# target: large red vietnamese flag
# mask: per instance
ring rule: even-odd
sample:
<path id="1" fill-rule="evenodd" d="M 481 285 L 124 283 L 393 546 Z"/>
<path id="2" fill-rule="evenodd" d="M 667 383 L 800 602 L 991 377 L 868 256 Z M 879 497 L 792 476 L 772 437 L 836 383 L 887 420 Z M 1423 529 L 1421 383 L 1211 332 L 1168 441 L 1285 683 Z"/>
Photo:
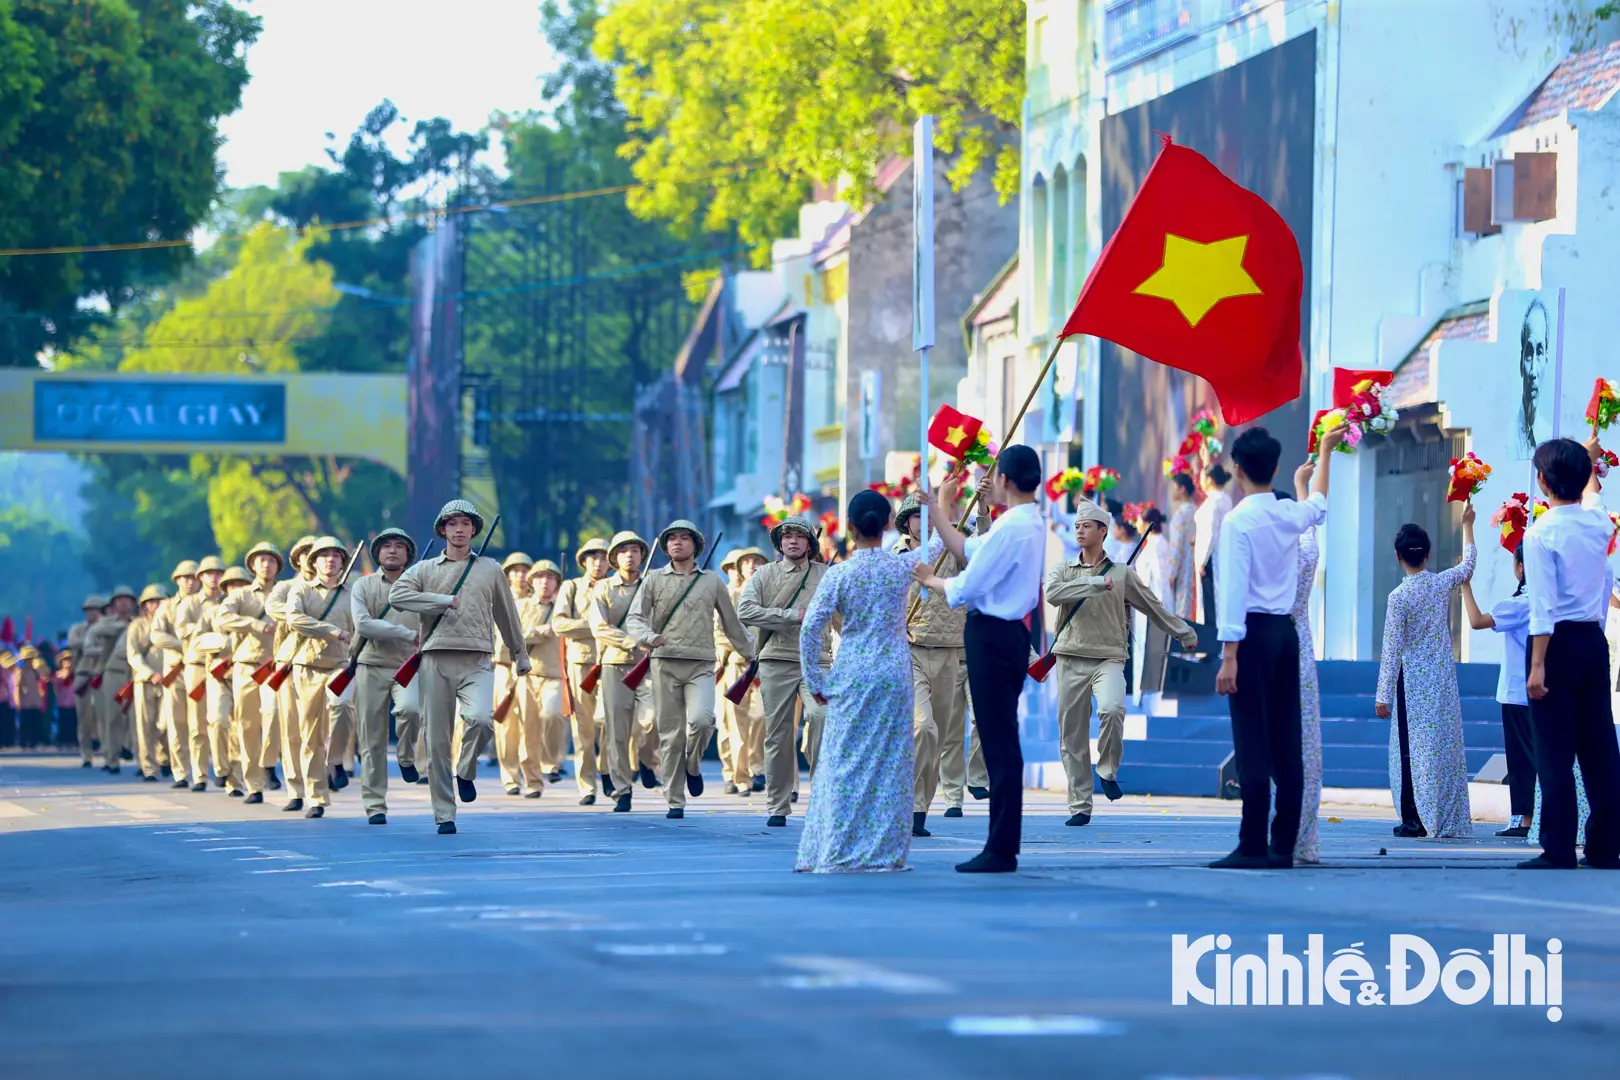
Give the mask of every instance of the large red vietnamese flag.
<path id="1" fill-rule="evenodd" d="M 1297 240 L 1286 222 L 1261 197 L 1230 180 L 1202 155 L 1167 140 L 1117 229 L 1087 279 L 1061 336 L 1085 333 L 1112 341 L 1152 360 L 1205 378 L 1216 392 L 1226 424 L 1245 423 L 1298 397 L 1301 389 L 1300 312 L 1303 272 Z"/>

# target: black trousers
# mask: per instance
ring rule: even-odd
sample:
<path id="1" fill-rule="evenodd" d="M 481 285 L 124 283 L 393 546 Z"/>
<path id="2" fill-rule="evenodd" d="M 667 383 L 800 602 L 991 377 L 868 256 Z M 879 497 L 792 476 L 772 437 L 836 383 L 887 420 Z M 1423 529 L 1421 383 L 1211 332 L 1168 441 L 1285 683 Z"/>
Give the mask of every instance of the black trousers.
<path id="1" fill-rule="evenodd" d="M 0 747 L 10 747 L 17 744 L 16 713 L 14 706 L 9 703 L 0 704 Z"/>
<path id="2" fill-rule="evenodd" d="M 58 745 L 64 747 L 76 747 L 78 741 L 77 726 L 77 712 L 76 707 L 66 707 L 58 706 L 57 711 L 57 729 L 56 740 Z"/>
<path id="3" fill-rule="evenodd" d="M 1396 717 L 1400 763 L 1401 802 L 1400 807 L 1403 824 L 1412 827 L 1423 828 L 1414 795 L 1411 767 L 1409 732 L 1404 687 L 1404 672 L 1397 676 L 1397 703 Z"/>
<path id="4" fill-rule="evenodd" d="M 1213 558 L 1209 558 L 1204 564 L 1199 575 L 1199 587 L 1202 591 L 1203 604 L 1204 624 L 1215 625 L 1217 621 L 1215 615 L 1215 590 L 1213 564 Z"/>
<path id="5" fill-rule="evenodd" d="M 964 645 L 974 718 L 990 786 L 989 829 L 985 850 L 998 855 L 1015 856 L 1020 853 L 1023 774 L 1024 768 L 1018 722 L 1018 704 L 1027 674 L 1030 634 L 1023 624 L 970 611 L 966 620 Z"/>
<path id="6" fill-rule="evenodd" d="M 1237 649 L 1237 691 L 1228 698 L 1242 805 L 1238 850 L 1245 855 L 1264 856 L 1267 852 L 1267 825 L 1271 815 L 1271 785 L 1276 785 L 1276 812 L 1270 827 L 1270 849 L 1277 854 L 1292 856 L 1300 822 L 1303 788 L 1298 634 L 1291 616 L 1250 612 L 1246 619 L 1246 636 Z"/>
<path id="7" fill-rule="evenodd" d="M 1594 863 L 1611 863 L 1620 857 L 1620 749 L 1613 724 L 1609 683 L 1607 645 L 1601 623 L 1558 622 L 1547 645 L 1545 663 L 1547 695 L 1529 704 L 1535 761 L 1543 796 L 1540 826 L 1544 855 L 1550 861 L 1574 866 L 1577 829 L 1577 805 L 1573 774 L 1574 763 L 1579 760 L 1590 810 L 1586 831 L 1586 855 Z"/>
<path id="8" fill-rule="evenodd" d="M 1501 707 L 1511 814 L 1527 817 L 1533 814 L 1536 777 L 1533 753 L 1533 741 L 1529 706 L 1503 703 Z"/>

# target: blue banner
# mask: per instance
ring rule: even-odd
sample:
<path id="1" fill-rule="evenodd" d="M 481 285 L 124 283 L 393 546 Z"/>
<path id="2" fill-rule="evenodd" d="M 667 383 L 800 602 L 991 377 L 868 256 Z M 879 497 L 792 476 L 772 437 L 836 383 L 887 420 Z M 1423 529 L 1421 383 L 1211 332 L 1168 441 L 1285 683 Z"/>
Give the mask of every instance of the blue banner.
<path id="1" fill-rule="evenodd" d="M 38 442 L 93 442 L 126 443 L 154 442 L 253 443 L 279 444 L 286 442 L 286 389 L 283 383 L 263 380 L 177 382 L 172 380 L 144 382 L 115 378 L 104 380 L 74 380 L 40 379 L 34 386 L 34 439 Z"/>

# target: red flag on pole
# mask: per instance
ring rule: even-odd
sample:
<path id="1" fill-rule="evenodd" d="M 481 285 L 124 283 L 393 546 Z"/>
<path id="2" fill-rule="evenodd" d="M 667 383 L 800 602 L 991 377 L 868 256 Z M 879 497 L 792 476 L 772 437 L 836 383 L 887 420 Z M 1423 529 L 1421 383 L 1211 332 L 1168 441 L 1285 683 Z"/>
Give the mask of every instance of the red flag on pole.
<path id="1" fill-rule="evenodd" d="M 1342 408 L 1349 404 L 1355 393 L 1354 387 L 1363 381 L 1369 381 L 1376 385 L 1387 386 L 1393 381 L 1394 371 L 1352 369 L 1335 367 L 1333 371 L 1333 380 L 1331 408 Z"/>
<path id="2" fill-rule="evenodd" d="M 1111 340 L 1150 359 L 1204 377 L 1216 392 L 1227 424 L 1242 424 L 1299 397 L 1301 386 L 1300 307 L 1304 275 L 1297 240 L 1284 219 L 1258 195 L 1231 181 L 1202 155 L 1167 140 L 1086 282 L 1061 335 L 1084 333 Z"/>
<path id="3" fill-rule="evenodd" d="M 948 405 L 942 404 L 930 423 L 927 435 L 929 444 L 939 449 L 953 458 L 960 460 L 968 449 L 973 446 L 982 427 L 981 421 L 957 410 Z"/>

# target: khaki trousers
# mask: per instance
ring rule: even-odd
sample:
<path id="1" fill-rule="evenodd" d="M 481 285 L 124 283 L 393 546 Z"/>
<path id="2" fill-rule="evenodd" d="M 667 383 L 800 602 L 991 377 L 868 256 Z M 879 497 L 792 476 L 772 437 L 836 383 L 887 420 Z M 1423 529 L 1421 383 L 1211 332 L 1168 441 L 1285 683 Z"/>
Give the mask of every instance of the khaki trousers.
<path id="1" fill-rule="evenodd" d="M 1122 740 L 1125 712 L 1124 662 L 1060 656 L 1057 661 L 1060 751 L 1067 779 L 1069 813 L 1092 813 L 1094 787 L 1090 739 L 1090 720 L 1093 697 L 1097 703 L 1100 729 L 1096 772 L 1107 779 L 1115 779 L 1122 755 Z"/>
<path id="2" fill-rule="evenodd" d="M 331 708 L 331 726 L 328 748 L 328 760 L 330 765 L 344 767 L 347 771 L 353 768 L 357 755 L 357 735 L 354 703 L 351 694 L 348 700 L 337 700 L 328 695 Z M 327 671 L 330 678 L 338 669 Z"/>
<path id="3" fill-rule="evenodd" d="M 193 701 L 189 695 L 189 690 L 209 678 L 204 665 L 187 663 L 175 685 L 179 688 L 187 716 L 187 730 L 189 738 L 192 769 L 192 783 L 206 783 L 209 777 L 209 769 L 212 762 L 208 721 L 208 700 L 205 694 L 203 701 Z M 217 775 L 224 776 L 224 766 L 220 765 Z"/>
<path id="4" fill-rule="evenodd" d="M 97 723 L 99 716 L 96 706 L 96 692 L 86 684 L 83 692 L 76 695 L 76 708 L 79 745 L 82 761 L 93 762 L 94 744 L 100 738 Z"/>
<path id="5" fill-rule="evenodd" d="M 189 784 L 194 782 L 195 775 L 189 726 L 189 710 L 185 694 L 184 677 L 176 679 L 171 686 L 161 688 L 161 711 L 170 751 L 171 767 L 176 782 L 184 781 Z"/>
<path id="6" fill-rule="evenodd" d="M 813 772 L 815 755 L 819 753 L 821 723 L 826 709 L 816 702 L 802 679 L 800 664 L 790 660 L 765 659 L 759 663 L 760 687 L 765 722 L 764 743 L 764 773 L 766 777 L 767 815 L 784 816 L 791 814 L 792 796 L 798 784 L 797 744 L 802 745 Z M 803 742 L 795 739 L 797 714 L 801 709 L 804 717 Z"/>
<path id="7" fill-rule="evenodd" d="M 330 749 L 336 744 L 332 737 L 333 721 L 337 711 L 336 704 L 326 690 L 326 684 L 334 673 L 333 669 L 295 665 L 292 681 L 296 683 L 295 693 L 298 722 L 302 747 L 301 768 L 303 787 L 311 805 L 330 806 L 329 767 L 331 762 Z"/>
<path id="8" fill-rule="evenodd" d="M 969 733 L 967 674 L 964 649 L 930 650 L 955 652 L 958 659 L 956 685 L 951 695 L 951 707 L 948 713 L 942 713 L 936 704 L 935 715 L 939 722 L 939 793 L 948 807 L 962 807 L 970 772 L 974 775 L 974 786 L 987 782 L 983 765 L 976 732 Z M 971 760 L 968 745 L 970 739 L 972 746 Z M 970 760 L 976 764 L 970 769 Z"/>
<path id="9" fill-rule="evenodd" d="M 579 686 L 589 666 L 570 662 L 567 674 L 574 706 L 574 713 L 570 720 L 574 752 L 574 763 L 576 783 L 581 796 L 596 794 L 598 783 L 598 739 L 605 740 L 600 721 L 602 704 L 597 693 L 586 694 Z"/>
<path id="10" fill-rule="evenodd" d="M 245 791 L 243 757 L 239 741 L 236 737 L 235 704 L 234 687 L 229 675 L 224 683 L 207 673 L 205 699 L 210 720 L 209 728 L 211 753 L 217 774 L 225 778 L 228 790 Z"/>
<path id="11" fill-rule="evenodd" d="M 929 809 L 941 779 L 943 749 L 954 745 L 958 761 L 963 753 L 963 726 L 966 711 L 964 650 L 957 648 L 935 648 L 912 645 L 911 652 L 914 699 L 914 741 L 915 755 L 913 812 L 922 813 Z M 958 806 L 961 795 L 960 786 L 957 790 Z"/>
<path id="12" fill-rule="evenodd" d="M 470 650 L 432 650 L 423 652 L 421 665 L 415 680 L 428 742 L 430 792 L 436 824 L 456 820 L 456 792 L 453 777 L 476 781 L 478 760 L 493 738 L 494 677 L 489 653 Z M 457 747 L 454 764 L 451 753 L 453 737 Z"/>
<path id="13" fill-rule="evenodd" d="M 701 759 L 715 728 L 713 660 L 665 659 L 654 657 L 649 678 L 653 686 L 654 707 L 659 741 L 659 771 L 670 808 L 684 808 L 687 796 L 685 776 L 701 773 Z"/>
<path id="14" fill-rule="evenodd" d="M 605 664 L 597 687 L 604 715 L 601 740 L 608 757 L 608 776 L 614 786 L 615 796 L 632 789 L 640 763 L 653 767 L 658 757 L 648 735 L 647 718 L 655 716 L 654 687 L 657 663 L 652 671 L 634 692 L 624 685 L 623 678 L 634 664 Z"/>
<path id="15" fill-rule="evenodd" d="M 265 787 L 265 769 L 264 765 L 266 700 L 271 698 L 273 712 L 273 697 L 250 677 L 257 664 L 233 663 L 232 671 L 233 708 L 231 714 L 232 737 L 240 755 L 238 770 L 233 770 L 233 780 L 237 780 L 246 794 L 262 794 Z"/>
<path id="16" fill-rule="evenodd" d="M 399 733 L 399 745 L 402 756 L 409 745 L 414 752 L 415 732 L 421 727 L 417 680 L 413 680 L 409 687 L 400 687 L 393 679 L 395 666 L 362 664 L 356 668 L 354 696 L 357 736 L 361 761 L 359 777 L 363 809 L 367 816 L 387 812 L 386 795 L 388 776 L 388 756 L 390 703 Z M 411 732 L 407 738 L 407 724 Z"/>
<path id="17" fill-rule="evenodd" d="M 539 707 L 535 695 L 535 684 L 532 677 L 519 678 L 513 703 L 504 720 L 495 726 L 495 740 L 502 784 L 506 789 L 525 788 L 530 791 L 543 791 L 546 770 L 542 766 L 543 739 L 541 735 Z M 495 700 L 500 702 L 514 677 L 510 666 L 496 665 L 495 670 Z"/>
<path id="18" fill-rule="evenodd" d="M 568 723 L 562 712 L 562 680 L 532 674 L 527 678 L 528 692 L 523 699 L 525 707 L 525 740 L 532 729 L 538 742 L 537 759 L 542 775 L 560 771 L 567 757 Z"/>
<path id="19" fill-rule="evenodd" d="M 135 731 L 137 761 L 143 776 L 157 776 L 160 770 L 159 751 L 162 746 L 161 688 L 148 682 L 138 682 L 134 688 L 131 710 Z"/>
<path id="20" fill-rule="evenodd" d="M 748 665 L 741 657 L 733 656 L 729 661 L 719 687 L 722 693 L 721 702 L 733 726 L 733 736 L 730 747 L 731 757 L 729 764 L 735 783 L 742 786 L 750 785 L 753 777 L 765 773 L 765 715 L 759 691 L 751 686 L 738 704 L 733 705 L 722 695 L 744 672 Z"/>
<path id="21" fill-rule="evenodd" d="M 260 753 L 260 764 L 266 770 L 274 769 L 282 759 L 282 747 L 281 708 L 280 695 L 265 685 L 261 685 L 261 704 L 263 712 L 262 741 Z"/>
<path id="22" fill-rule="evenodd" d="M 106 766 L 116 768 L 121 767 L 121 753 L 124 748 L 123 742 L 124 726 L 121 706 L 115 699 L 117 692 L 129 678 L 129 672 L 109 669 L 103 673 L 102 685 L 95 691 L 97 715 L 101 718 L 101 752 Z"/>
<path id="23" fill-rule="evenodd" d="M 307 779 L 303 766 L 303 742 L 299 696 L 297 691 L 296 674 L 284 681 L 276 695 L 279 726 L 281 730 L 281 756 L 286 786 L 290 798 L 304 799 L 307 789 Z"/>

